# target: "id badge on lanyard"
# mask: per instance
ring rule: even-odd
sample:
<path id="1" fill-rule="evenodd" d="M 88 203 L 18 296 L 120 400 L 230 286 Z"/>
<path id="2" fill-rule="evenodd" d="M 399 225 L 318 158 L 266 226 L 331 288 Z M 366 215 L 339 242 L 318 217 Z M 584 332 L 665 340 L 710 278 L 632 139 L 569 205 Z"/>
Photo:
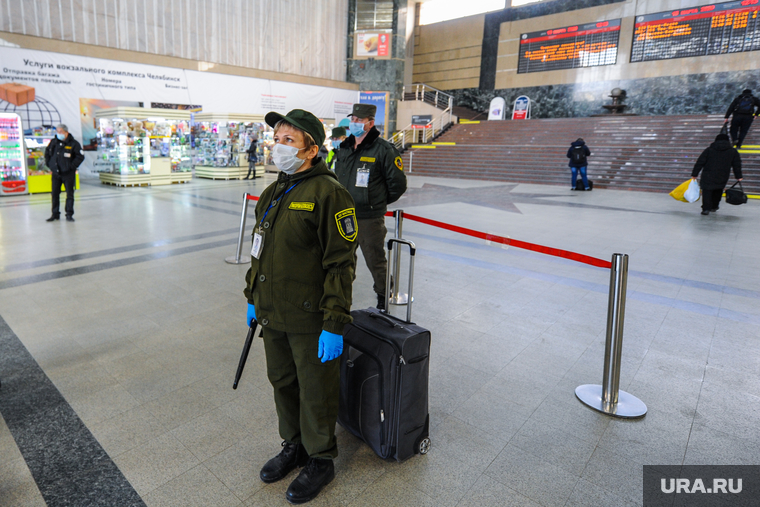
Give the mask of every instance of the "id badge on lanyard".
<path id="1" fill-rule="evenodd" d="M 251 251 L 251 256 L 259 260 L 262 249 L 264 237 L 263 232 L 259 231 L 254 233 Z"/>
<path id="2" fill-rule="evenodd" d="M 363 167 L 357 169 L 356 176 L 356 187 L 366 188 L 368 186 L 370 171 L 370 169 L 366 167 L 366 163 Z"/>

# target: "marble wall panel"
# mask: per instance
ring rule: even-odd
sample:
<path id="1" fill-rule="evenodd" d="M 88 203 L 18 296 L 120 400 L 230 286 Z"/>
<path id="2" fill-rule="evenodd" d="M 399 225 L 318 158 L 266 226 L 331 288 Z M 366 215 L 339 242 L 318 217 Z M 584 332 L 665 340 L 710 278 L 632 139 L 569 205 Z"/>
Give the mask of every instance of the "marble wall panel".
<path id="1" fill-rule="evenodd" d="M 646 78 L 515 88 L 486 91 L 475 88 L 448 90 L 455 96 L 455 104 L 479 111 L 487 111 L 491 100 L 495 97 L 503 97 L 510 106 L 519 95 L 528 95 L 532 101 L 531 117 L 540 118 L 584 117 L 607 112 L 601 105 L 612 103 L 608 96 L 611 90 L 617 87 L 626 90 L 628 96 L 624 102 L 628 107 L 626 113 L 644 115 L 724 114 L 731 100 L 745 88 L 753 88 L 760 80 L 760 70 L 749 70 Z"/>

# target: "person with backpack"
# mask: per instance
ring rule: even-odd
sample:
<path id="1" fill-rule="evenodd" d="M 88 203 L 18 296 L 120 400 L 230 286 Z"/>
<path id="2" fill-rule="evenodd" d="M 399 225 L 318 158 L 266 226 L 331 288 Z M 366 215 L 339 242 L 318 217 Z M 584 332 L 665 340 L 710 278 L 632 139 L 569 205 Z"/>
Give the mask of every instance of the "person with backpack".
<path id="1" fill-rule="evenodd" d="M 247 176 L 242 179 L 256 179 L 256 164 L 258 161 L 257 151 L 258 149 L 258 137 L 254 134 L 252 138 L 249 146 L 247 150 L 246 150 L 249 168 Z"/>
<path id="2" fill-rule="evenodd" d="M 754 117 L 760 115 L 760 99 L 753 96 L 751 89 L 745 89 L 742 93 L 733 100 L 728 109 L 725 115 L 724 124 L 728 122 L 730 116 L 733 114 L 730 127 L 730 133 L 731 139 L 736 148 L 740 149 L 743 141 L 750 128 Z"/>
<path id="3" fill-rule="evenodd" d="M 577 173 L 580 172 L 584 188 L 585 191 L 590 191 L 591 189 L 587 175 L 587 157 L 592 154 L 582 138 L 579 138 L 573 142 L 567 152 L 567 156 L 570 160 L 568 164 L 572 171 L 571 182 L 571 190 L 576 190 Z"/>

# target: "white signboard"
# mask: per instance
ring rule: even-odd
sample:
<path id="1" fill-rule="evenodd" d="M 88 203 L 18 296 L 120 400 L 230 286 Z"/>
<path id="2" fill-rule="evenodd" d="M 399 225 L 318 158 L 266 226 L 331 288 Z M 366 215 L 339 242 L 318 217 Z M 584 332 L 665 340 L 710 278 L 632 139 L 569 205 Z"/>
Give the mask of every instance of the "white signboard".
<path id="1" fill-rule="evenodd" d="M 505 111 L 506 103 L 504 99 L 500 97 L 495 97 L 490 103 L 488 120 L 504 120 L 505 116 Z"/>
<path id="2" fill-rule="evenodd" d="M 519 120 L 530 119 L 530 107 L 531 103 L 530 99 L 526 96 L 519 96 L 514 103 L 512 117 L 513 120 Z"/>
<path id="3" fill-rule="evenodd" d="M 304 109 L 321 118 L 333 118 L 350 109 L 350 105 L 359 101 L 358 91 L 214 73 L 171 68 L 9 47 L 0 47 L 0 84 L 12 82 L 34 88 L 34 101 L 17 105 L 0 99 L 0 111 L 18 113 L 22 118 L 25 130 L 44 125 L 67 124 L 72 134 L 85 146 L 91 139 L 83 139 L 82 126 L 92 124 L 94 109 L 119 105 L 137 106 L 141 102 L 146 108 L 157 103 L 195 105 L 201 106 L 204 112 L 235 113 L 261 115 L 273 110 L 284 113 L 296 108 Z M 86 153 L 87 170 L 95 157 Z"/>

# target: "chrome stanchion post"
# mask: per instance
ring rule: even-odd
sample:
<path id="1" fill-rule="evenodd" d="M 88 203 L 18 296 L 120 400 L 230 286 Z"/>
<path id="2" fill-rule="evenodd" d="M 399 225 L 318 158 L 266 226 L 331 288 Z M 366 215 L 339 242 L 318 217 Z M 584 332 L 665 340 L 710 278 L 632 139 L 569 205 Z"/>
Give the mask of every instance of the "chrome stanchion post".
<path id="1" fill-rule="evenodd" d="M 250 256 L 242 256 L 242 251 L 246 220 L 248 209 L 248 195 L 246 192 L 243 197 L 243 202 L 238 242 L 236 250 L 236 255 L 225 258 L 225 262 L 232 264 L 244 264 L 252 262 Z"/>
<path id="2" fill-rule="evenodd" d="M 400 285 L 399 281 L 400 269 L 400 248 L 398 243 L 394 243 L 393 248 L 393 262 L 392 266 L 393 270 L 390 286 L 390 294 L 388 298 L 391 305 L 406 305 L 408 300 L 408 294 L 400 293 L 399 290 Z M 395 222 L 395 239 L 402 239 L 403 215 L 403 210 L 394 210 L 393 214 Z M 388 269 L 392 268 L 389 264 Z"/>
<path id="3" fill-rule="evenodd" d="M 620 371 L 621 364 L 628 266 L 628 255 L 615 253 L 612 258 L 611 268 L 604 364 L 602 385 L 582 385 L 576 388 L 575 393 L 579 400 L 593 409 L 611 416 L 626 418 L 635 418 L 645 416 L 647 409 L 646 405 L 636 397 L 619 389 Z"/>

